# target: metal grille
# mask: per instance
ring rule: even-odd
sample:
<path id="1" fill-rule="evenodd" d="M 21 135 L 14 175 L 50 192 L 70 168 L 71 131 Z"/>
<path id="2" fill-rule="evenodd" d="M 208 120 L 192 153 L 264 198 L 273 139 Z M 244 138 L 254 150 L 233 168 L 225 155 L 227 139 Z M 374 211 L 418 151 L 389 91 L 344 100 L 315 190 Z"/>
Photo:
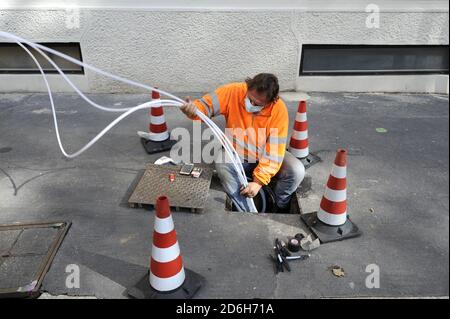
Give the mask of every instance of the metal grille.
<path id="1" fill-rule="evenodd" d="M 448 74 L 449 70 L 448 45 L 325 45 L 305 44 L 302 48 L 302 53 L 300 69 L 300 76 L 323 75 L 366 75 L 389 74 Z"/>
<path id="2" fill-rule="evenodd" d="M 178 174 L 182 166 L 164 166 L 152 164 L 148 164 L 144 173 L 129 200 L 130 207 L 143 204 L 152 205 L 156 205 L 156 199 L 160 196 L 167 196 L 171 207 L 192 209 L 202 211 L 208 198 L 210 185 L 212 177 L 212 169 L 208 167 L 202 166 L 203 172 L 199 178 L 195 178 Z M 169 179 L 169 174 L 175 174 L 175 180 L 171 182 Z"/>
<path id="3" fill-rule="evenodd" d="M 0 43 L 0 74 L 26 74 L 41 73 L 34 62 L 22 48 L 15 43 Z M 78 60 L 82 61 L 81 49 L 79 43 L 42 43 L 43 45 L 68 55 Z M 77 65 L 71 62 L 57 56 L 51 53 L 46 53 L 65 73 L 72 74 L 83 74 L 84 72 L 83 67 Z M 45 72 L 48 73 L 57 73 L 57 71 L 50 63 L 31 47 L 24 45 L 33 53 Z"/>

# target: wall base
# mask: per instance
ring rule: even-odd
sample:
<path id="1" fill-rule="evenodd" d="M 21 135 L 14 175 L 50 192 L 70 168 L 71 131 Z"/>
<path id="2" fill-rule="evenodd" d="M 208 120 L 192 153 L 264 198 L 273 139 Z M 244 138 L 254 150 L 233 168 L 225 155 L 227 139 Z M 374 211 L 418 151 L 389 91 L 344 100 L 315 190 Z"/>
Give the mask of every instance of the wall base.
<path id="1" fill-rule="evenodd" d="M 305 76 L 297 78 L 296 85 L 297 91 L 316 92 L 376 92 L 395 93 L 399 92 L 404 93 L 424 93 L 449 94 L 449 75 L 384 75 L 374 76 Z"/>

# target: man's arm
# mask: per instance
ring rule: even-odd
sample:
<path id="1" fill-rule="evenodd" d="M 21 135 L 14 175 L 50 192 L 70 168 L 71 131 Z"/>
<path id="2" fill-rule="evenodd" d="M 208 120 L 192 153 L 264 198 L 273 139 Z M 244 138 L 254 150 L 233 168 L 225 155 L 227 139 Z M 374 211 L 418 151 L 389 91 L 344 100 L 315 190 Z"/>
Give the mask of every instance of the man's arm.
<path id="1" fill-rule="evenodd" d="M 230 94 L 233 87 L 228 85 L 217 88 L 215 91 L 205 95 L 201 98 L 196 100 L 192 100 L 188 97 L 185 104 L 180 108 L 187 117 L 193 120 L 200 120 L 196 113 L 197 109 L 208 117 L 211 118 L 220 114 L 226 115 L 228 108 L 228 103 Z"/>

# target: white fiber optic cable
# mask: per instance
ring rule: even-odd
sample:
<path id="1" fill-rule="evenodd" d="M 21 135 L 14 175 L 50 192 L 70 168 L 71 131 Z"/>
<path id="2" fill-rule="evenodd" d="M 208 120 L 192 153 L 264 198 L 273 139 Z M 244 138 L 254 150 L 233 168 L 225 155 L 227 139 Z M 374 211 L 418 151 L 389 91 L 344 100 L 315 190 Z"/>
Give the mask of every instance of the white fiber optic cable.
<path id="1" fill-rule="evenodd" d="M 82 92 L 78 88 L 66 75 L 51 58 L 49 58 L 37 45 L 32 47 L 45 58 L 58 72 L 66 81 L 86 102 L 99 109 L 104 111 L 113 112 L 123 112 L 128 111 L 132 107 L 122 108 L 111 108 L 99 105 L 90 99 Z M 203 114 L 198 114 L 202 119 L 213 131 L 215 130 L 217 134 L 215 135 L 226 149 L 227 153 L 230 157 L 234 155 L 231 160 L 236 159 L 236 161 L 240 161 L 238 154 L 234 150 L 229 140 L 216 124 L 206 116 L 202 116 Z M 238 171 L 244 180 L 245 178 L 245 174 L 244 170 L 240 168 Z M 62 54 L 61 53 L 61 57 L 66 58 L 66 55 Z M 34 43 L 28 41 L 30 45 Z M 80 63 L 84 66 L 87 64 Z M 16 40 L 16 43 L 21 43 Z M 161 92 L 167 93 L 165 92 L 161 90 Z"/>
<path id="2" fill-rule="evenodd" d="M 77 60 L 71 57 L 57 51 L 21 38 L 6 32 L 0 31 L 0 36 L 11 39 L 27 52 L 34 61 L 43 77 L 49 95 L 53 116 L 56 135 L 59 148 L 64 155 L 69 158 L 74 158 L 80 155 L 93 145 L 112 128 L 129 115 L 139 110 L 149 108 L 154 105 L 171 106 L 176 106 L 181 107 L 185 103 L 182 99 L 162 90 L 143 84 L 117 76 Z M 59 73 L 74 90 L 87 102 L 94 107 L 107 112 L 125 112 L 114 120 L 77 152 L 70 154 L 66 152 L 62 144 L 59 131 L 55 107 L 51 89 L 44 71 L 36 58 L 22 43 L 24 43 L 32 47 L 46 59 Z M 161 100 L 144 103 L 134 107 L 120 108 L 111 108 L 100 105 L 91 100 L 79 90 L 56 64 L 56 63 L 43 52 L 41 50 L 46 51 L 85 68 L 124 83 L 157 92 L 176 100 Z M 197 109 L 196 114 L 209 126 L 213 133 L 223 146 L 227 154 L 230 158 L 234 168 L 238 174 L 238 178 L 243 186 L 247 186 L 248 182 L 241 161 L 237 152 L 233 147 L 228 138 L 213 121 Z M 251 201 L 252 205 L 251 210 L 257 212 L 252 199 Z"/>

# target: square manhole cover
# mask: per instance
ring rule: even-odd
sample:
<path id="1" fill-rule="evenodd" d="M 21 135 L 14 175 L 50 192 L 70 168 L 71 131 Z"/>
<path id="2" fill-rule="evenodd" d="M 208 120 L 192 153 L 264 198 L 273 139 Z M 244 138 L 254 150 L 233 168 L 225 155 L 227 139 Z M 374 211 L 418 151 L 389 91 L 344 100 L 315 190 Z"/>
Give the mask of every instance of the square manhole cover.
<path id="1" fill-rule="evenodd" d="M 39 288 L 45 275 L 48 270 L 59 247 L 70 226 L 70 223 L 64 222 L 54 222 L 52 223 L 32 223 L 22 224 L 0 225 L 0 298 L 15 297 L 33 297 L 38 295 Z"/>
<path id="2" fill-rule="evenodd" d="M 169 197 L 170 206 L 176 209 L 189 209 L 195 212 L 202 212 L 208 198 L 212 175 L 212 169 L 206 166 L 202 166 L 203 171 L 199 178 L 195 178 L 191 176 L 186 176 L 179 174 L 181 166 L 166 166 L 162 165 L 148 164 L 143 175 L 129 199 L 129 205 L 133 207 L 141 205 L 155 205 L 158 197 L 163 195 Z M 174 180 L 169 180 L 169 174 L 173 174 Z"/>

